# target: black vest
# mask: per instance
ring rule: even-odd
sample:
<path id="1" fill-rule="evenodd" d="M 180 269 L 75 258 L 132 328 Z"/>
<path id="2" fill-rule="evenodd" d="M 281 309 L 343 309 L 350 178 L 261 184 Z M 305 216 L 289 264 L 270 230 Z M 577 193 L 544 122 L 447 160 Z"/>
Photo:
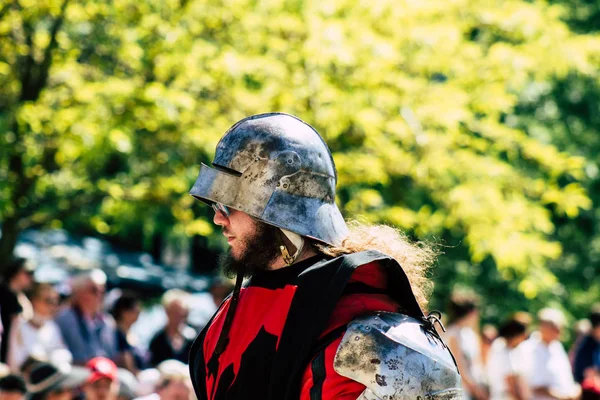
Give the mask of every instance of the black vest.
<path id="1" fill-rule="evenodd" d="M 272 365 L 270 377 L 265 378 L 269 388 L 262 388 L 270 400 L 299 399 L 300 381 L 305 370 L 315 353 L 315 347 L 340 297 L 348 291 L 348 283 L 353 272 L 360 266 L 376 261 L 385 269 L 387 276 L 387 288 L 385 293 L 401 306 L 405 314 L 421 320 L 425 317 L 417 302 L 405 273 L 397 261 L 381 252 L 371 250 L 317 262 L 300 273 L 296 282 L 297 288 L 290 307 L 277 350 L 269 345 L 271 354 L 265 354 L 265 359 L 272 360 Z M 199 400 L 206 400 L 206 362 L 203 355 L 203 341 L 212 319 L 199 335 L 191 349 L 190 356 L 190 372 L 195 391 Z M 241 372 L 235 379 L 237 385 L 252 387 L 256 382 L 245 382 Z M 255 398 L 252 393 L 247 393 L 246 398 Z M 354 288 L 352 292 L 360 292 L 360 288 Z M 244 370 L 243 364 L 239 372 Z"/>

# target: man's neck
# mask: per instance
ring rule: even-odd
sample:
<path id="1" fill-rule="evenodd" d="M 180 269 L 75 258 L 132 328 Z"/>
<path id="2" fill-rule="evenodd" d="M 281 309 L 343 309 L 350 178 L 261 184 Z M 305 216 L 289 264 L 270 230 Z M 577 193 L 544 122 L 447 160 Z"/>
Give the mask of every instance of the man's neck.
<path id="1" fill-rule="evenodd" d="M 167 324 L 165 327 L 165 331 L 167 335 L 167 336 L 172 337 L 179 334 L 180 333 L 182 324 L 178 324 L 168 323 Z"/>

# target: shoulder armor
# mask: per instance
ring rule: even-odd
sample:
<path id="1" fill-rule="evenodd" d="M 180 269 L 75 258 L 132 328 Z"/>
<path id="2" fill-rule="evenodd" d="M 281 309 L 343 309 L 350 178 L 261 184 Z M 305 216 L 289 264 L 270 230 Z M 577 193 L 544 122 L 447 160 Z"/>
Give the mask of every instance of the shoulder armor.
<path id="1" fill-rule="evenodd" d="M 365 385 L 367 389 L 358 399 L 364 400 L 384 399 L 389 400 L 412 399 L 462 399 L 461 379 L 453 357 L 448 349 L 431 325 L 403 314 L 380 312 L 379 313 L 355 319 L 349 325 L 334 357 L 334 370 L 339 374 Z"/>

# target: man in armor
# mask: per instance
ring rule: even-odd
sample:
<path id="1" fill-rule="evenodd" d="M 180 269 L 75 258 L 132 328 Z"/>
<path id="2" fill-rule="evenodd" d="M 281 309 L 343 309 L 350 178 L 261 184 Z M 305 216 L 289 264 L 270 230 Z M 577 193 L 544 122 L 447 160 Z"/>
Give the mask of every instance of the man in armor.
<path id="1" fill-rule="evenodd" d="M 222 304 L 196 340 L 190 354 L 190 370 L 197 397 L 201 400 L 250 399 L 377 399 L 460 398 L 460 378 L 452 356 L 439 337 L 433 325 L 437 318 L 423 314 L 429 282 L 423 274 L 434 258 L 434 251 L 423 244 L 413 244 L 397 231 L 389 227 L 357 225 L 348 228 L 335 202 L 337 174 L 331 153 L 322 138 L 310 125 L 291 115 L 271 113 L 244 118 L 228 130 L 218 144 L 212 166 L 203 165 L 190 194 L 215 209 L 214 223 L 221 226 L 230 248 L 223 260 L 224 272 L 237 276 L 234 291 Z"/>

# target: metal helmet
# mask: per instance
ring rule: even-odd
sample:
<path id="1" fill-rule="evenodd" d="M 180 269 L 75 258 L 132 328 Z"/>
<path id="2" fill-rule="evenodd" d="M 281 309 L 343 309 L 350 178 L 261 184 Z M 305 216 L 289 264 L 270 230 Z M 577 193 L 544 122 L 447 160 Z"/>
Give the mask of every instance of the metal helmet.
<path id="1" fill-rule="evenodd" d="M 233 125 L 220 140 L 217 146 L 212 167 L 202 164 L 199 175 L 189 194 L 208 204 L 218 202 L 234 209 L 242 211 L 263 222 L 331 245 L 339 244 L 348 235 L 348 229 L 335 201 L 335 189 L 337 181 L 337 174 L 331 153 L 323 139 L 310 125 L 291 115 L 280 113 L 268 113 L 248 117 Z"/>

